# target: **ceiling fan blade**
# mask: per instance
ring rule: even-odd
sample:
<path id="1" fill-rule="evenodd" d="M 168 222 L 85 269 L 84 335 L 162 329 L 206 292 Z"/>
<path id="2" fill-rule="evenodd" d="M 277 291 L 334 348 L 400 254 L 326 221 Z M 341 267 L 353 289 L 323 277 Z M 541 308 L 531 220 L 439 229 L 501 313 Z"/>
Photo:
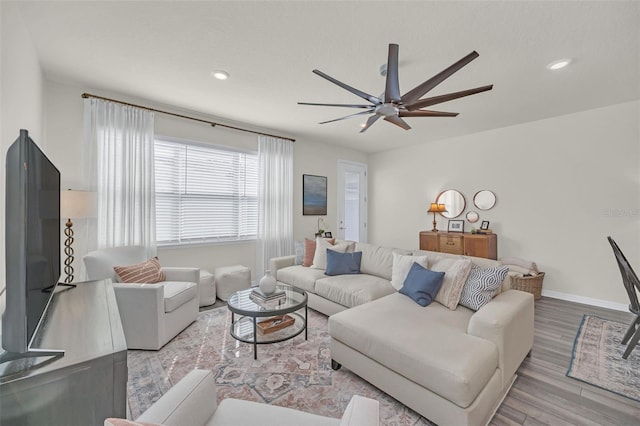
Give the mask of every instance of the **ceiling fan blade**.
<path id="1" fill-rule="evenodd" d="M 362 115 L 369 114 L 373 111 L 363 111 L 359 112 L 342 117 L 335 119 L 330 120 L 322 122 L 321 122 L 318 124 L 323 124 L 339 121 L 357 116 Z"/>
<path id="2" fill-rule="evenodd" d="M 480 87 L 466 90 L 423 99 L 409 105 L 406 105 L 406 108 L 410 111 L 416 110 L 421 108 L 446 102 L 455 99 L 479 93 L 493 89 L 493 85 L 488 85 Z"/>
<path id="3" fill-rule="evenodd" d="M 365 125 L 361 130 L 360 133 L 363 133 L 376 121 L 382 116 L 376 114 L 369 117 Z"/>
<path id="4" fill-rule="evenodd" d="M 460 113 L 445 112 L 435 111 L 423 110 L 418 111 L 399 111 L 399 117 L 456 117 Z"/>
<path id="5" fill-rule="evenodd" d="M 339 107 L 358 108 L 373 108 L 373 106 L 371 105 L 345 104 L 336 104 L 320 103 L 316 103 L 298 102 L 299 105 L 323 106 Z"/>
<path id="6" fill-rule="evenodd" d="M 313 73 L 314 73 L 341 87 L 350 92 L 376 105 L 380 104 L 381 100 L 376 97 L 354 88 L 346 84 L 341 82 L 326 74 L 314 68 Z"/>
<path id="7" fill-rule="evenodd" d="M 408 123 L 407 123 L 398 116 L 393 115 L 391 116 L 386 116 L 385 115 L 384 120 L 392 123 L 406 130 L 412 129 L 411 128 Z"/>
<path id="8" fill-rule="evenodd" d="M 474 51 L 434 76 L 408 92 L 400 98 L 405 105 L 413 104 L 425 94 L 473 60 L 479 56 L 478 52 Z"/>
<path id="9" fill-rule="evenodd" d="M 387 103 L 394 101 L 395 102 L 400 102 L 401 96 L 399 87 L 398 66 L 398 58 L 399 46 L 396 44 L 389 44 L 386 80 L 384 102 Z"/>

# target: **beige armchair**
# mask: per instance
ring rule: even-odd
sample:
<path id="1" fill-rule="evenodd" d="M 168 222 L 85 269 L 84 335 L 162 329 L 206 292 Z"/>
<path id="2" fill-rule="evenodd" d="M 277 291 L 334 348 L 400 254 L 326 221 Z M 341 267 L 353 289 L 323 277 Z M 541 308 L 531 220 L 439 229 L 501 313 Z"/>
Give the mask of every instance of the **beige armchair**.
<path id="1" fill-rule="evenodd" d="M 198 296 L 199 268 L 189 268 L 163 267 L 162 270 L 166 277 L 166 281 L 152 284 L 144 283 L 120 283 L 113 267 L 136 264 L 149 260 L 144 246 L 126 246 L 98 250 L 88 253 L 83 259 L 89 280 L 96 280 L 108 278 L 112 280 L 128 349 L 140 349 L 155 350 L 159 349 L 194 321 L 199 313 Z"/>

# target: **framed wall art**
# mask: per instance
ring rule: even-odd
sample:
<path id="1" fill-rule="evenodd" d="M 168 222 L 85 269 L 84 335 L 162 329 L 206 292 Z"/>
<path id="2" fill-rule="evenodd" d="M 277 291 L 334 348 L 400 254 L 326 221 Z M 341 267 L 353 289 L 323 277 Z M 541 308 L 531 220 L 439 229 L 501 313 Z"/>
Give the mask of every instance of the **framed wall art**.
<path id="1" fill-rule="evenodd" d="M 327 215 L 327 176 L 321 176 L 311 175 L 303 174 L 303 215 Z"/>
<path id="2" fill-rule="evenodd" d="M 448 232 L 460 232 L 460 233 L 464 232 L 464 220 L 449 220 L 448 223 Z"/>

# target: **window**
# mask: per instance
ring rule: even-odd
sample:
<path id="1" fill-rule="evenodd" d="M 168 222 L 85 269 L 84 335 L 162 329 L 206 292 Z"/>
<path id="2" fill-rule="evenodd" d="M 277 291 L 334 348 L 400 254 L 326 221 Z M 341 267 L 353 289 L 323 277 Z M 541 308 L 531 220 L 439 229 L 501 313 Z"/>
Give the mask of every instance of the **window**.
<path id="1" fill-rule="evenodd" d="M 176 245 L 201 243 L 238 241 L 256 239 L 257 231 L 257 221 L 258 187 L 257 174 L 258 162 L 256 153 L 238 151 L 217 146 L 189 142 L 155 139 L 156 237 L 157 245 Z"/>

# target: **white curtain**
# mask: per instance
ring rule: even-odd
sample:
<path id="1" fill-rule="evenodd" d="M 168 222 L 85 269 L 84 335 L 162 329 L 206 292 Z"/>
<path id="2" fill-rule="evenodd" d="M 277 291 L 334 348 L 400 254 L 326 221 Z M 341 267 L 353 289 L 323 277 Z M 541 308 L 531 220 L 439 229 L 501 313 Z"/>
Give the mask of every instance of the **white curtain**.
<path id="1" fill-rule="evenodd" d="M 258 233 L 256 267 L 256 280 L 258 281 L 269 267 L 269 260 L 274 257 L 294 254 L 293 235 L 293 141 L 259 135 L 258 165 L 258 180 L 259 184 L 258 201 Z"/>
<path id="2" fill-rule="evenodd" d="M 92 189 L 97 192 L 97 218 L 93 235 L 95 235 L 95 248 L 102 248 L 126 245 L 142 245 L 147 248 L 149 256 L 156 255 L 155 220 L 154 153 L 154 116 L 152 112 L 133 107 L 92 98 L 84 99 L 84 138 L 87 169 L 86 173 Z"/>

